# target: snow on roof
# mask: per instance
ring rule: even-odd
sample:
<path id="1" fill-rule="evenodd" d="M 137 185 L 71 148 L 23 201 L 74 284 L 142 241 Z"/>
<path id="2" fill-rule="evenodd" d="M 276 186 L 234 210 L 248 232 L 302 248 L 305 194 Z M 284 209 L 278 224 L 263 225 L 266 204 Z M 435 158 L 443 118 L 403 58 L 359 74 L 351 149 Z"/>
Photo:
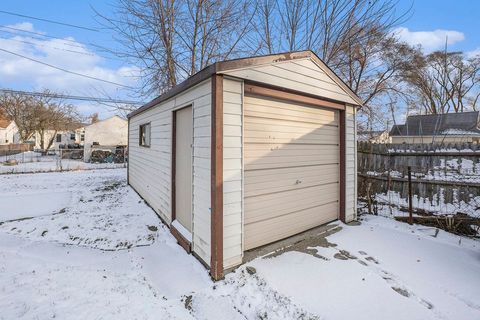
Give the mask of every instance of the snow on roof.
<path id="1" fill-rule="evenodd" d="M 469 135 L 480 136 L 480 132 L 476 131 L 470 131 L 466 130 L 458 129 L 451 128 L 443 131 L 439 134 L 444 135 Z"/>

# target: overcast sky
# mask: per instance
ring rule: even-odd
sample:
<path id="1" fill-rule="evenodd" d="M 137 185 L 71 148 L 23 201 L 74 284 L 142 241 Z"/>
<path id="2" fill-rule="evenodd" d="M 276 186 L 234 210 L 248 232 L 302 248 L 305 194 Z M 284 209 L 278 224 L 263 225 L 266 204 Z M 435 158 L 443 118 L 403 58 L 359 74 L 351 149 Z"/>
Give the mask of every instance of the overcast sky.
<path id="1" fill-rule="evenodd" d="M 101 30 L 95 19 L 92 7 L 106 15 L 112 10 L 107 1 L 15 0 L 2 0 L 0 10 L 64 22 L 71 24 L 97 29 L 93 31 L 71 27 L 0 13 L 0 25 L 40 33 L 61 39 L 48 38 L 0 27 L 0 47 L 18 54 L 32 58 L 69 70 L 127 86 L 135 85 L 136 68 L 98 50 L 97 45 L 115 48 L 116 44 L 107 30 Z M 475 53 L 480 51 L 480 20 L 476 18 L 480 9 L 480 1 L 460 0 L 417 0 L 413 5 L 411 17 L 393 32 L 410 44 L 421 44 L 426 52 L 443 48 L 447 37 L 449 49 Z M 22 90 L 41 90 L 46 88 L 63 93 L 78 95 L 98 96 L 105 93 L 114 98 L 129 98 L 129 90 L 117 85 L 84 78 L 45 66 L 12 54 L 0 51 L 0 87 Z M 85 115 L 99 111 L 102 119 L 112 114 L 106 107 L 87 102 L 74 102 Z M 407 9 L 412 5 L 412 1 L 399 1 L 399 11 Z"/>

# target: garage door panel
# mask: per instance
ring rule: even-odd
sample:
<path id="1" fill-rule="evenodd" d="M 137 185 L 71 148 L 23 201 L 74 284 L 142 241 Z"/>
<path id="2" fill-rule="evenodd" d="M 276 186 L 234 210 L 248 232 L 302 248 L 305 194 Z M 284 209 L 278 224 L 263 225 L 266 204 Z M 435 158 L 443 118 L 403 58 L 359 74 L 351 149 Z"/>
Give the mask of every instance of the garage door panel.
<path id="1" fill-rule="evenodd" d="M 244 185 L 249 188 L 254 188 L 256 184 L 267 182 L 278 182 L 291 179 L 308 177 L 314 179 L 319 179 L 328 174 L 333 174 L 338 177 L 338 164 L 328 164 L 330 165 L 316 166 L 296 167 L 292 167 L 273 169 L 269 169 L 261 170 L 261 172 L 245 171 L 244 174 L 245 180 Z"/>
<path id="2" fill-rule="evenodd" d="M 337 174 L 333 173 L 328 173 L 330 174 L 325 175 L 319 179 L 318 177 L 304 176 L 300 176 L 291 178 L 279 177 L 277 181 L 270 181 L 259 183 L 252 184 L 248 186 L 244 192 L 245 197 L 256 196 L 268 193 L 277 192 L 281 192 L 285 191 L 301 189 L 318 185 L 323 184 L 338 183 L 339 178 Z"/>
<path id="3" fill-rule="evenodd" d="M 292 143 L 297 144 L 326 144 L 333 145 L 338 144 L 338 136 L 333 135 L 317 136 L 306 135 L 302 136 L 301 135 L 297 136 L 287 137 L 277 137 L 273 134 L 269 136 L 253 137 L 244 136 L 244 143 L 247 144 L 254 143 L 259 144 L 264 143 L 271 144 L 269 143 L 290 144 Z"/>
<path id="4" fill-rule="evenodd" d="M 279 168 L 292 166 L 292 162 L 294 162 L 296 166 L 317 165 L 321 165 L 338 163 L 338 159 L 335 155 L 327 154 L 322 155 L 303 156 L 285 156 L 281 157 L 267 156 L 256 159 L 246 158 L 244 165 L 246 170 L 256 170 L 270 168 Z"/>
<path id="5" fill-rule="evenodd" d="M 245 117 L 249 123 L 253 127 L 251 128 L 266 126 L 281 126 L 287 128 L 304 128 L 315 129 L 321 126 L 338 127 L 338 122 L 326 122 L 321 124 L 306 122 L 295 121 L 287 120 L 283 120 L 275 118 L 248 117 Z"/>
<path id="6" fill-rule="evenodd" d="M 287 149 L 284 147 L 288 146 L 288 151 L 289 150 L 297 150 L 302 153 L 304 150 L 322 150 L 327 151 L 327 149 L 332 152 L 336 152 L 332 148 L 338 148 L 338 143 L 334 144 L 293 144 L 271 143 L 265 143 L 261 144 L 244 144 L 244 151 L 248 153 L 258 150 L 266 150 Z"/>
<path id="7" fill-rule="evenodd" d="M 307 106 L 302 106 L 302 110 L 299 110 L 297 105 L 284 100 L 276 99 L 272 98 L 268 99 L 258 96 L 248 96 L 248 102 L 252 107 L 251 109 L 257 110 L 261 109 L 262 111 L 269 112 L 273 114 L 277 114 L 281 111 L 285 110 L 285 112 L 294 112 L 294 114 L 299 114 L 303 117 L 307 114 L 326 116 L 338 120 L 338 114 L 327 109 L 315 107 Z"/>
<path id="8" fill-rule="evenodd" d="M 245 225 L 245 249 L 248 250 L 265 244 L 270 242 L 277 241 L 336 219 L 338 212 L 338 205 L 335 203 L 330 203 L 323 206 L 306 210 L 298 213 L 294 216 L 281 216 L 268 220 L 251 224 Z M 294 224 L 290 223 L 293 220 L 297 222 Z M 268 239 L 266 243 L 264 239 Z"/>
<path id="9" fill-rule="evenodd" d="M 244 134 L 245 139 L 253 139 L 257 138 L 264 139 L 268 139 L 274 141 L 277 139 L 280 140 L 286 140 L 290 143 L 294 143 L 298 140 L 308 140 L 314 143 L 321 144 L 325 142 L 335 144 L 333 143 L 338 143 L 338 129 L 330 130 L 325 130 L 319 129 L 318 131 L 302 132 L 286 132 L 264 131 L 245 131 Z"/>
<path id="10" fill-rule="evenodd" d="M 269 194 L 265 194 L 253 197 L 249 197 L 251 201 L 246 201 L 245 208 L 249 213 L 245 218 L 245 223 L 250 223 L 285 214 L 311 207 L 324 205 L 324 204 L 337 201 L 338 190 L 338 183 L 334 183 L 289 191 L 290 195 L 288 197 L 282 196 L 282 192 L 277 192 Z M 297 199 L 294 201 L 290 198 L 295 195 Z"/>
<path id="11" fill-rule="evenodd" d="M 289 114 L 263 112 L 255 110 L 248 110 L 250 111 L 245 110 L 244 115 L 245 119 L 246 118 L 275 119 L 292 122 L 308 123 L 319 124 L 324 124 L 337 125 L 337 121 L 333 118 L 323 117 L 319 118 L 309 117 L 309 115 L 305 115 L 304 117 L 288 115 Z"/>
<path id="12" fill-rule="evenodd" d="M 338 146 L 334 145 L 328 145 L 314 146 L 310 148 L 293 148 L 293 146 L 299 146 L 297 145 L 288 145 L 288 147 L 250 149 L 249 147 L 245 155 L 250 159 L 254 159 L 266 157 L 281 157 L 286 156 L 286 157 L 298 155 L 300 154 L 308 156 L 316 156 L 335 153 L 339 150 Z"/>
<path id="13" fill-rule="evenodd" d="M 335 220 L 338 216 L 339 182 L 339 144 L 338 111 L 312 107 L 264 97 L 254 97 L 246 95 L 244 107 L 244 172 L 245 248 L 250 249 L 290 236 L 329 221 Z"/>
<path id="14" fill-rule="evenodd" d="M 297 136 L 311 135 L 314 136 L 333 135 L 338 137 L 338 127 L 334 126 L 322 125 L 317 126 L 317 128 L 310 128 L 294 127 L 278 125 L 254 124 L 248 127 L 248 130 L 245 130 L 244 135 L 247 137 L 251 137 L 264 136 L 265 134 L 272 135 L 272 134 L 276 135 L 281 134 L 285 136 L 293 134 Z"/>

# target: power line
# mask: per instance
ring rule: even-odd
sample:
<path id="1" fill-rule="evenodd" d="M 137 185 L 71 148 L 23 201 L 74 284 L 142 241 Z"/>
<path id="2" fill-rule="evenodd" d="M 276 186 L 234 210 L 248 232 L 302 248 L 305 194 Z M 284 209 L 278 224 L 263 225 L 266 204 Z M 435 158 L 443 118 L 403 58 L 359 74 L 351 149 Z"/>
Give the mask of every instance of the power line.
<path id="1" fill-rule="evenodd" d="M 99 47 L 93 43 L 83 43 L 79 41 L 62 38 L 54 36 L 51 36 L 37 32 L 29 31 L 11 27 L 0 25 L 0 32 L 7 33 L 12 35 L 16 35 L 22 37 L 26 37 L 40 41 L 45 41 L 46 39 L 41 38 L 38 36 L 46 37 L 52 39 L 62 40 L 64 45 L 76 48 L 85 49 L 86 46 Z M 89 47 L 89 50 L 92 50 L 96 55 L 108 60 L 112 60 L 124 62 L 126 60 L 115 57 L 110 56 L 106 56 L 102 54 L 100 54 L 95 50 Z M 67 49 L 58 48 L 58 50 L 73 52 L 88 55 L 92 55 L 90 54 Z M 32 35 L 23 35 L 16 32 L 1 29 L 9 29 L 22 32 L 25 32 L 29 34 L 34 34 Z M 12 38 L 0 37 L 5 39 L 10 40 L 18 41 L 28 43 L 21 40 L 17 40 Z"/>
<path id="2" fill-rule="evenodd" d="M 72 71 L 59 67 L 34 59 L 14 52 L 1 48 L 0 47 L 0 51 L 2 51 L 22 58 L 41 64 L 61 71 L 79 76 L 86 78 L 111 84 L 131 89 L 133 88 L 129 86 L 107 80 L 102 79 L 95 77 L 79 73 Z"/>
<path id="3" fill-rule="evenodd" d="M 81 96 L 61 94 L 54 93 L 36 92 L 16 90 L 6 89 L 0 89 L 0 92 L 14 94 L 18 94 L 31 96 L 46 97 L 56 98 L 70 100 L 86 101 L 90 101 L 108 103 L 126 104 L 137 105 L 143 105 L 143 102 L 127 100 L 115 99 L 109 98 L 95 97 Z"/>
<path id="4" fill-rule="evenodd" d="M 0 25 L 0 28 L 3 29 L 7 29 L 36 35 L 49 38 L 61 40 L 74 43 L 77 44 L 81 44 L 80 42 L 73 40 L 62 38 L 45 34 L 38 32 L 30 31 L 3 25 Z M 2 31 L 7 32 L 13 34 L 19 34 L 15 32 L 10 32 L 5 30 Z"/>
<path id="5" fill-rule="evenodd" d="M 46 45 L 38 43 L 35 43 L 28 41 L 17 39 L 5 37 L 0 36 L 1 39 L 23 43 L 28 44 L 33 46 L 37 46 L 45 48 L 50 48 L 63 51 L 80 54 L 90 56 L 94 56 L 96 55 L 92 53 L 84 52 L 73 50 Z"/>
<path id="6" fill-rule="evenodd" d="M 17 13 L 0 10 L 0 13 L 26 18 L 27 18 L 40 21 L 47 22 L 60 25 L 86 30 L 95 32 L 99 32 L 99 30 L 87 27 L 76 25 L 71 24 L 57 21 L 41 18 L 25 15 Z"/>

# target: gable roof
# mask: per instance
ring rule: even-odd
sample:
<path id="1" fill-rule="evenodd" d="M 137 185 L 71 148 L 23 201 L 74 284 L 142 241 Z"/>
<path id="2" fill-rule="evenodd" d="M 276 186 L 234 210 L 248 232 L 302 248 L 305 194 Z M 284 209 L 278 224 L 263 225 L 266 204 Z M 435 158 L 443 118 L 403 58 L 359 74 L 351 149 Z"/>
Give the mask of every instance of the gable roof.
<path id="1" fill-rule="evenodd" d="M 127 120 L 123 118 L 118 115 L 114 115 L 114 116 L 109 117 L 98 121 L 93 123 L 85 124 L 85 127 L 87 127 L 95 125 L 99 123 L 100 123 L 112 120 L 113 119 L 118 119 L 123 121 L 127 121 Z"/>
<path id="2" fill-rule="evenodd" d="M 3 129 L 8 127 L 12 121 L 5 118 L 0 118 L 0 128 L 2 128 Z"/>
<path id="3" fill-rule="evenodd" d="M 232 70 L 273 63 L 292 60 L 309 58 L 339 86 L 356 105 L 361 106 L 363 103 L 359 97 L 312 51 L 308 50 L 307 51 L 291 52 L 277 54 L 243 58 L 218 62 L 213 63 L 185 80 L 171 89 L 139 108 L 131 112 L 127 117 L 129 118 L 153 107 L 163 102 L 205 80 L 215 74 L 222 73 Z"/>
<path id="4" fill-rule="evenodd" d="M 480 134 L 479 121 L 479 114 L 478 110 L 473 112 L 454 113 L 427 115 L 420 115 L 408 116 L 405 124 L 393 126 L 390 132 L 390 136 L 424 136 L 447 135 L 451 135 Z"/>

